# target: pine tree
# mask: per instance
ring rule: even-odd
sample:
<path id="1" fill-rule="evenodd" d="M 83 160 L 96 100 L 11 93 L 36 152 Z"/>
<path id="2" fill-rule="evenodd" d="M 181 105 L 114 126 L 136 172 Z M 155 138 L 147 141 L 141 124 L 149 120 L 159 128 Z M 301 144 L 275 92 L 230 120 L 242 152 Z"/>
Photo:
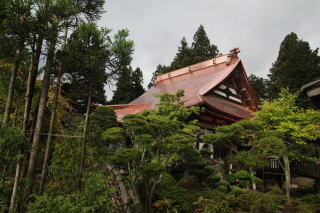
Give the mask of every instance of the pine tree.
<path id="1" fill-rule="evenodd" d="M 110 59 L 110 51 L 108 47 L 108 35 L 109 31 L 105 29 L 98 29 L 95 23 L 89 23 L 87 24 L 83 24 L 72 34 L 66 49 L 66 54 L 64 58 L 64 68 L 65 72 L 71 73 L 74 78 L 72 85 L 66 86 L 64 95 L 71 100 L 71 103 L 77 112 L 82 113 L 84 112 L 87 105 L 87 100 L 90 89 L 92 92 L 92 102 L 94 103 L 105 104 L 105 92 L 104 88 L 108 75 L 105 70 Z"/>
<path id="2" fill-rule="evenodd" d="M 297 34 L 293 33 L 289 33 L 284 39 L 281 44 L 279 52 L 277 59 L 273 64 L 270 70 L 270 74 L 268 75 L 270 79 L 269 86 L 269 92 L 271 97 L 273 98 L 277 97 L 281 89 L 287 87 L 293 92 L 299 91 L 302 85 L 308 82 L 313 80 L 318 77 L 320 77 L 320 58 L 318 54 L 318 49 L 314 50 L 311 49 L 308 42 L 298 38 Z"/>
<path id="3" fill-rule="evenodd" d="M 249 77 L 249 79 L 258 97 L 258 98 L 263 99 L 267 99 L 268 97 L 267 79 L 265 79 L 261 77 L 251 74 Z"/>
<path id="4" fill-rule="evenodd" d="M 114 92 L 111 104 L 125 104 L 129 102 L 134 99 L 133 90 L 133 83 L 131 78 L 132 76 L 132 67 L 130 66 L 133 59 L 132 55 L 134 51 L 134 44 L 132 40 L 128 39 L 129 35 L 129 31 L 125 29 L 120 31 L 114 35 L 114 40 L 111 47 L 112 52 L 113 56 L 113 60 L 112 66 L 113 72 L 117 73 L 117 79 L 116 88 Z"/>
<path id="5" fill-rule="evenodd" d="M 207 35 L 203 26 L 204 25 L 200 25 L 200 26 L 195 34 L 194 33 L 193 41 L 191 49 L 192 49 L 192 57 L 193 63 L 197 63 L 203 61 L 207 59 L 216 57 L 219 53 L 219 51 L 216 45 L 211 44 L 209 39 Z"/>
<path id="6" fill-rule="evenodd" d="M 154 73 L 153 74 L 152 79 L 151 79 L 149 84 L 148 85 L 149 90 L 154 84 L 158 75 L 159 75 L 170 72 L 171 71 L 171 67 L 169 66 L 162 65 L 158 65 Z"/>
<path id="7" fill-rule="evenodd" d="M 216 45 L 210 43 L 210 41 L 202 24 L 200 26 L 194 35 L 193 40 L 191 47 L 189 47 L 187 41 L 185 37 L 183 37 L 178 48 L 178 51 L 172 62 L 171 61 L 170 66 L 159 65 L 154 73 L 152 79 L 148 85 L 148 89 L 152 87 L 156 79 L 157 75 L 162 74 L 181 68 L 203 61 L 211 58 L 218 57 L 219 51 Z"/>
<path id="8" fill-rule="evenodd" d="M 178 51 L 175 57 L 171 63 L 170 66 L 172 70 L 178 69 L 184 67 L 191 65 L 193 60 L 192 59 L 192 49 L 189 48 L 187 41 L 185 37 L 183 37 L 178 48 Z"/>
<path id="9" fill-rule="evenodd" d="M 131 78 L 133 85 L 133 99 L 137 98 L 145 92 L 145 89 L 143 87 L 143 74 L 140 68 L 138 66 L 132 73 Z"/>
<path id="10" fill-rule="evenodd" d="M 114 91 L 113 98 L 111 102 L 113 104 L 126 104 L 130 102 L 130 101 L 134 99 L 133 94 L 134 86 L 133 88 L 133 83 L 131 78 L 132 74 L 132 68 L 130 67 L 124 66 L 121 70 L 118 80 L 116 84 L 116 90 Z"/>

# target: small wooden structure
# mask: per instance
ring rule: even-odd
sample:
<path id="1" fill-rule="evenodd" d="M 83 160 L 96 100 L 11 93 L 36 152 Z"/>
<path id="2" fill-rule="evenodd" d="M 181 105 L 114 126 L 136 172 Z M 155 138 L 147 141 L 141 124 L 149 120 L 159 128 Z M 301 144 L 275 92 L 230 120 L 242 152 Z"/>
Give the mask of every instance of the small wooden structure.
<path id="1" fill-rule="evenodd" d="M 318 110 L 319 108 L 320 110 L 320 79 L 318 79 L 316 80 L 311 82 L 305 85 L 301 88 L 301 92 L 308 96 L 314 104 Z"/>

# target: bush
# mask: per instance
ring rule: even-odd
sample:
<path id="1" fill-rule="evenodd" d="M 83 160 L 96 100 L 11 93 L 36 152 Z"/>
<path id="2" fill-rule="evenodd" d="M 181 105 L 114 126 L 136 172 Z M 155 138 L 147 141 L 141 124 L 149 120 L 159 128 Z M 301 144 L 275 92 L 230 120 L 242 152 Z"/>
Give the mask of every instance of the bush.
<path id="1" fill-rule="evenodd" d="M 312 213 L 316 212 L 320 210 L 320 194 L 309 194 L 296 201 L 296 208 L 302 212 L 307 213 Z"/>
<path id="2" fill-rule="evenodd" d="M 231 205 L 230 198 L 229 196 L 224 193 L 217 190 L 211 190 L 203 193 L 202 192 L 203 196 L 200 196 L 196 202 L 194 202 L 194 204 L 197 208 L 195 212 L 210 213 L 231 213 L 235 212 Z"/>
<path id="3" fill-rule="evenodd" d="M 76 213 L 99 212 L 112 212 L 114 209 L 114 204 L 111 198 L 114 194 L 115 190 L 111 188 L 106 185 L 107 179 L 106 177 L 99 173 L 97 173 L 88 175 L 84 180 L 85 186 L 83 191 L 81 191 L 66 195 L 57 195 L 59 196 L 45 194 L 41 196 L 35 196 L 36 199 L 35 202 L 30 204 L 27 212 L 32 213 L 69 213 Z"/>

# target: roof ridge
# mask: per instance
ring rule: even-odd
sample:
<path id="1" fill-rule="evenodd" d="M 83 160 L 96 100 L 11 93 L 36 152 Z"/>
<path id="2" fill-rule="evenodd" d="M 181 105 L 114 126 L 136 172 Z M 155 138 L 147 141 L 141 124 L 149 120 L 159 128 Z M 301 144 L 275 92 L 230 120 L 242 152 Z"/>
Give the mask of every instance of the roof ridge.
<path id="1" fill-rule="evenodd" d="M 217 65 L 218 64 L 224 63 L 226 62 L 228 66 L 232 58 L 238 58 L 237 55 L 240 51 L 239 48 L 235 48 L 231 50 L 230 49 L 230 53 L 222 55 L 194 64 L 166 73 L 159 75 L 158 75 L 154 84 L 156 85 L 158 82 L 175 77 L 200 70 L 208 67 Z"/>

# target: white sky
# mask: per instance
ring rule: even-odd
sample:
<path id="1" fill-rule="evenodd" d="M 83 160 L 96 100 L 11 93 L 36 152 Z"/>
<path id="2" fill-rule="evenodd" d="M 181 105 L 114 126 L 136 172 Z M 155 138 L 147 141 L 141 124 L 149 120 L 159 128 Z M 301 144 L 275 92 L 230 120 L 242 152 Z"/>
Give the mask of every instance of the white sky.
<path id="1" fill-rule="evenodd" d="M 148 84 L 158 64 L 168 65 L 174 57 L 181 39 L 185 35 L 190 45 L 193 35 L 199 26 L 203 24 L 211 43 L 217 45 L 221 53 L 226 53 L 234 47 L 239 47 L 241 51 L 240 56 L 248 74 L 254 74 L 259 76 L 266 77 L 272 64 L 276 59 L 281 41 L 289 32 L 296 32 L 301 39 L 308 41 L 313 49 L 320 46 L 320 0 L 223 0 L 111 0 L 107 0 L 105 7 L 106 12 L 99 22 L 99 26 L 110 28 L 115 32 L 120 29 L 127 28 L 130 32 L 130 37 L 135 43 L 134 59 L 132 64 L 134 68 L 139 66 L 142 70 L 144 75 L 144 87 Z"/>

